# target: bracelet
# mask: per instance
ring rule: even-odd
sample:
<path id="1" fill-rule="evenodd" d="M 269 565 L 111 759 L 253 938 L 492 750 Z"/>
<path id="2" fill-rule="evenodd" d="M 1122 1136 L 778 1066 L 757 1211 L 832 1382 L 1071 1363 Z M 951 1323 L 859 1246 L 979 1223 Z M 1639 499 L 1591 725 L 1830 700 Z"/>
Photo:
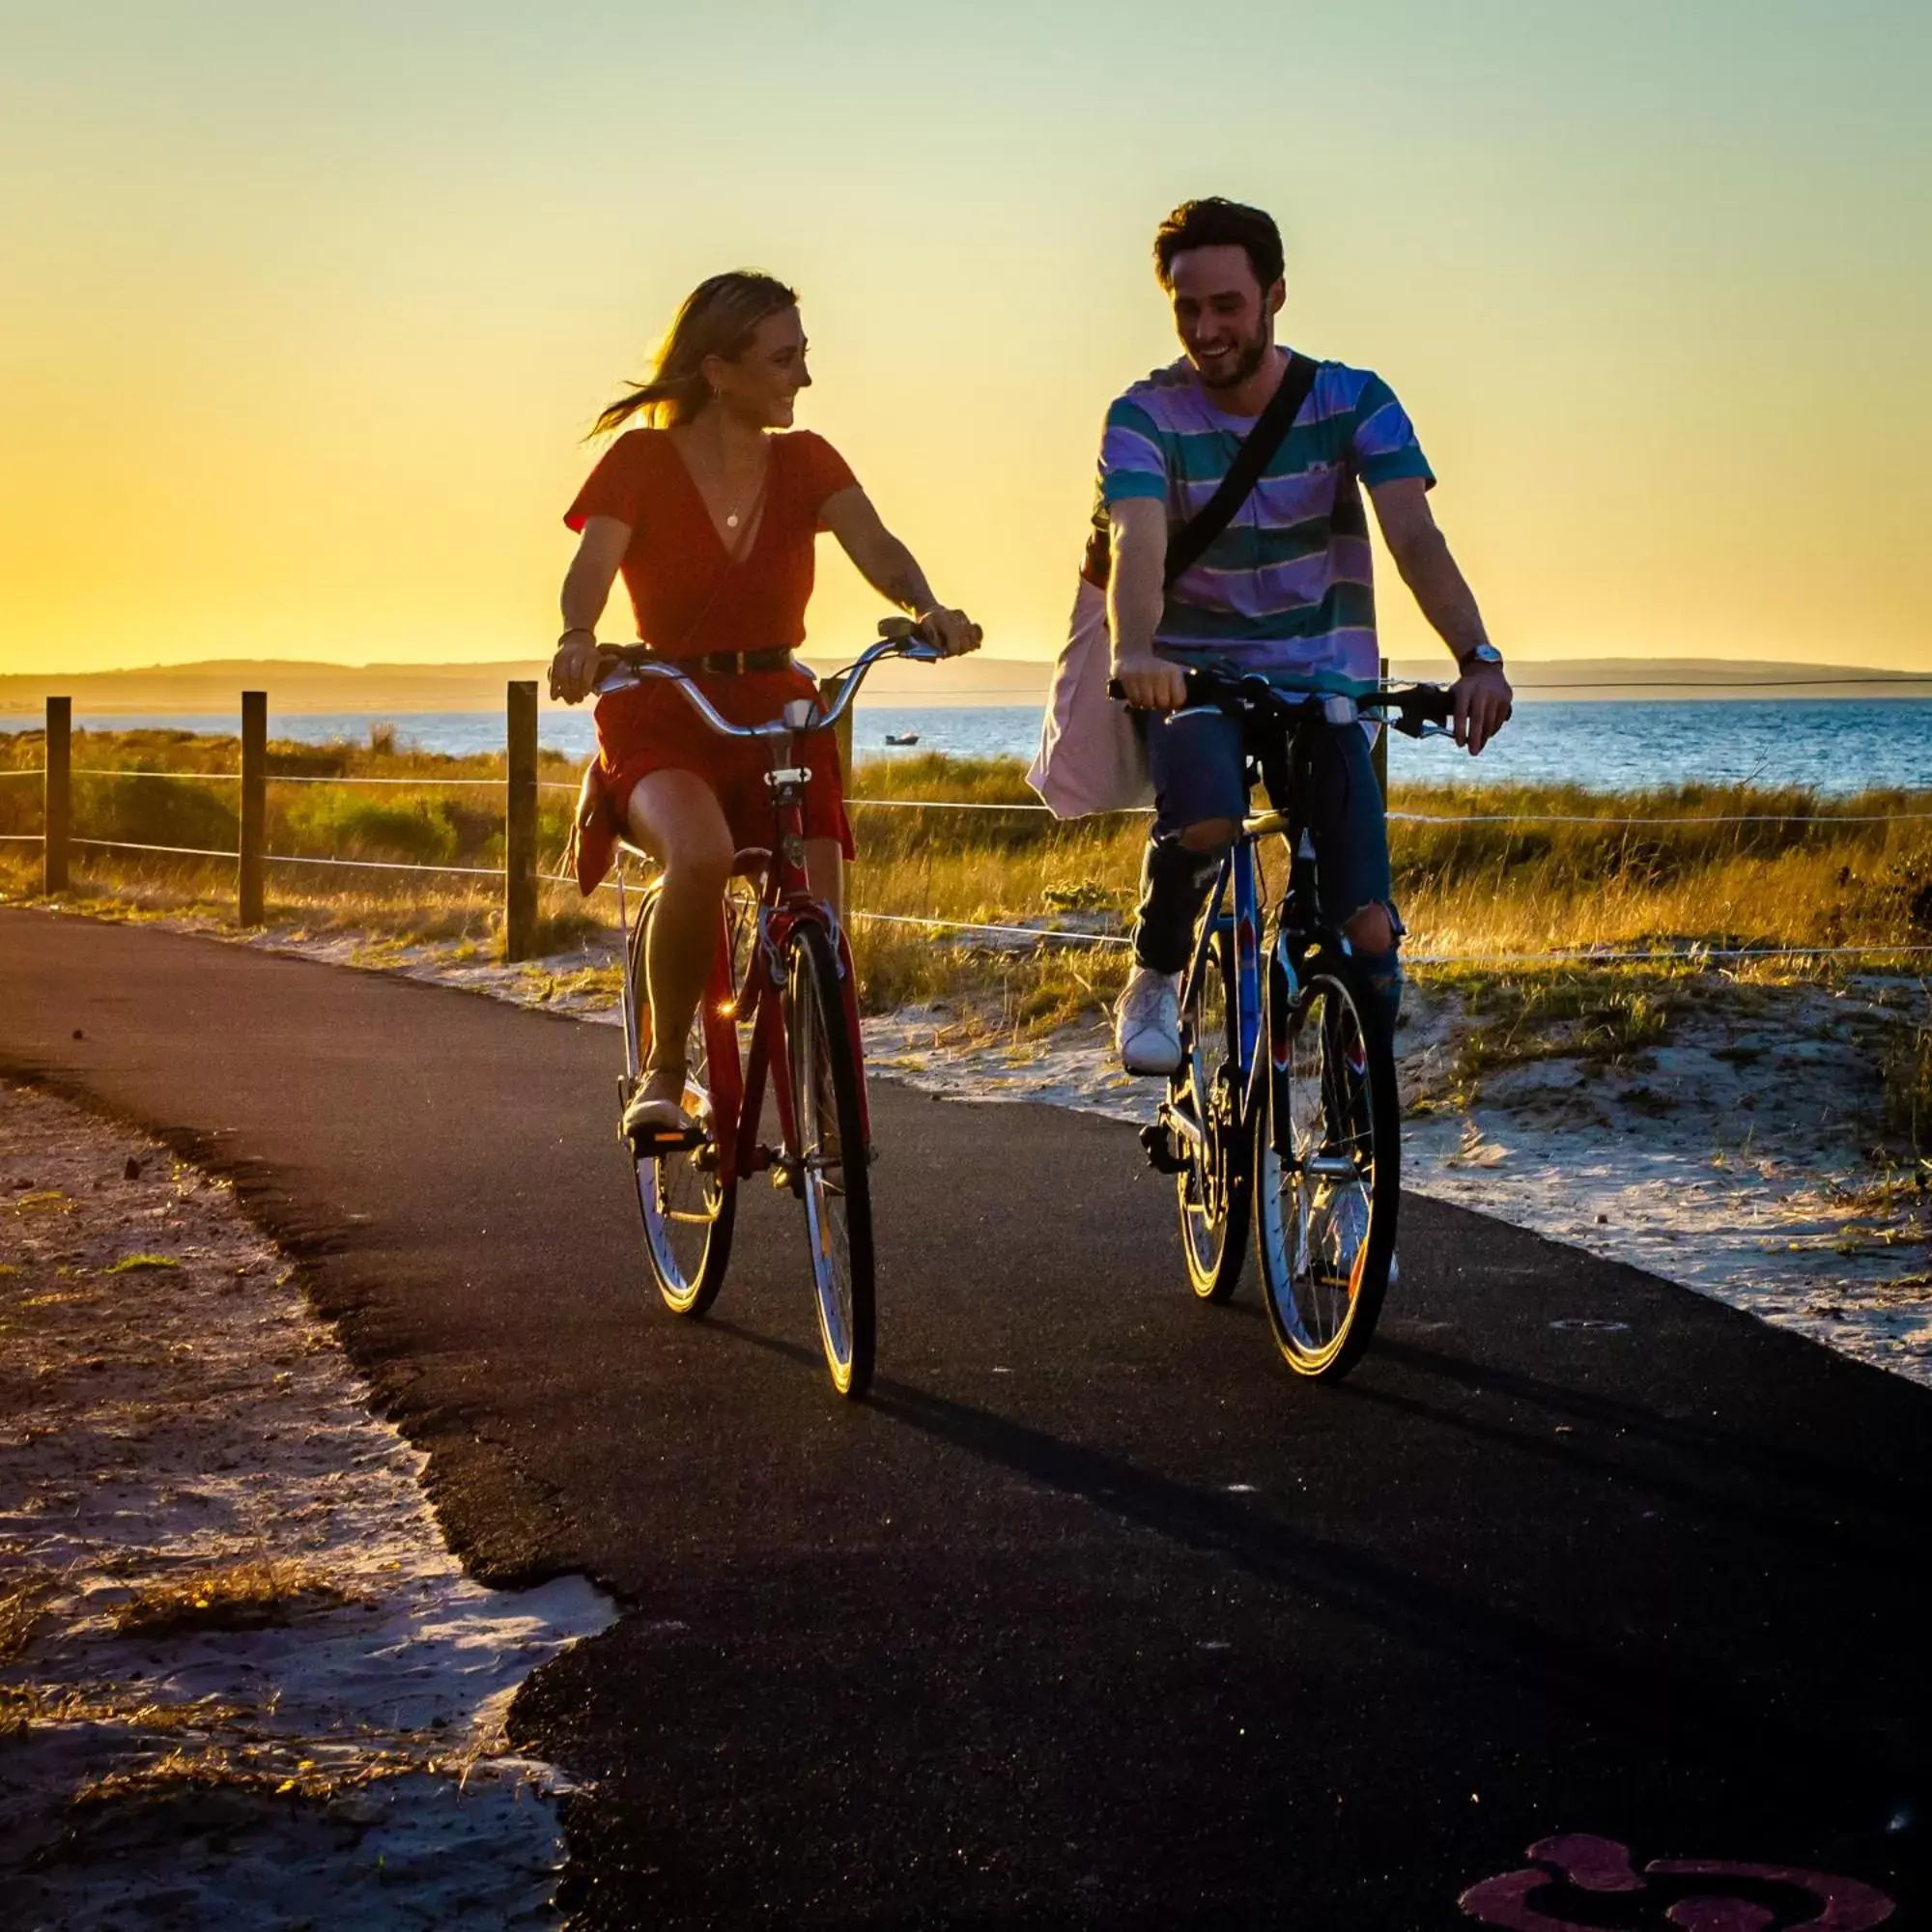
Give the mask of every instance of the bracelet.
<path id="1" fill-rule="evenodd" d="M 595 635 L 594 629 L 587 627 L 571 627 L 561 634 L 557 640 L 559 647 L 570 639 L 577 636 L 585 636 L 594 639 Z"/>

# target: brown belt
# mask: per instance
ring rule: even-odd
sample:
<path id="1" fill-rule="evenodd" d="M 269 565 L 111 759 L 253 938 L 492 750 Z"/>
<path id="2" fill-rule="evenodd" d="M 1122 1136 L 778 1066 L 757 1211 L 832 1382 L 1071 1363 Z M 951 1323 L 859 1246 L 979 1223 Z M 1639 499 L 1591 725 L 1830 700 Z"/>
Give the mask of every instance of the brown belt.
<path id="1" fill-rule="evenodd" d="M 634 651 L 624 654 L 634 662 L 668 664 L 681 670 L 719 675 L 740 675 L 748 672 L 783 670 L 793 667 L 792 653 L 787 646 L 761 650 L 706 654 L 695 657 L 676 657 L 646 651 Z"/>

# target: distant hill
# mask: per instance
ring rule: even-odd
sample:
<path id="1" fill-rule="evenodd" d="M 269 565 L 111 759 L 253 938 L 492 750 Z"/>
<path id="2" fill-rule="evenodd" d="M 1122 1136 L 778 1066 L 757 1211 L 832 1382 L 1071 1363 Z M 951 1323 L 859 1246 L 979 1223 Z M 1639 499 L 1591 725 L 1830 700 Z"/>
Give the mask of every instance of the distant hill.
<path id="1" fill-rule="evenodd" d="M 271 714 L 386 714 L 499 710 L 509 680 L 535 680 L 546 708 L 546 660 L 440 665 L 342 666 L 305 661 L 213 660 L 179 666 L 79 674 L 37 673 L 0 675 L 0 713 L 41 712 L 47 695 L 71 696 L 77 714 L 219 715 L 239 711 L 239 695 L 243 689 L 268 691 Z M 974 657 L 944 666 L 885 664 L 870 674 L 867 696 L 890 701 L 959 704 L 1029 702 L 1043 695 L 1051 667 L 1041 663 Z"/>
<path id="2" fill-rule="evenodd" d="M 1869 698 L 1932 696 L 1932 673 L 1900 673 L 1861 667 L 1690 658 L 1596 658 L 1562 661 L 1512 660 L 1509 667 L 1512 683 L 1523 696 L 1572 700 L 1627 700 L 1664 696 L 1672 700 L 1851 696 Z M 1391 669 L 1397 677 L 1439 681 L 1444 675 L 1446 654 L 1438 659 L 1396 660 Z"/>
<path id="3" fill-rule="evenodd" d="M 216 660 L 180 666 L 81 674 L 39 673 L 0 675 L 0 714 L 39 713 L 47 695 L 67 695 L 82 714 L 220 715 L 237 711 L 242 689 L 267 690 L 273 714 L 393 714 L 500 709 L 507 680 L 544 680 L 544 663 L 536 660 L 443 665 L 351 667 L 304 661 Z M 1524 697 L 1600 700 L 1663 697 L 1680 700 L 1765 697 L 1932 696 L 1932 673 L 1897 674 L 1854 667 L 1679 658 L 1512 662 L 1511 676 Z M 973 705 L 1038 702 L 1047 689 L 1051 667 L 1042 661 L 975 657 L 941 667 L 885 664 L 867 680 L 867 700 L 875 703 Z M 1440 680 L 1448 668 L 1446 657 L 1396 661 L 1399 677 Z"/>

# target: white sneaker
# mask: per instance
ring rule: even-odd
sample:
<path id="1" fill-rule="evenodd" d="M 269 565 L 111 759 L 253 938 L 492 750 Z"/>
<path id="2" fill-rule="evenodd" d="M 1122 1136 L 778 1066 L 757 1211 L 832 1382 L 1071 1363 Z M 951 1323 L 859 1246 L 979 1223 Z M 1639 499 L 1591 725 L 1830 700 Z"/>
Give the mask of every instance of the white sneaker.
<path id="1" fill-rule="evenodd" d="M 1179 1028 L 1179 976 L 1161 973 L 1142 965 L 1136 965 L 1116 1007 L 1115 1039 L 1122 1066 L 1131 1075 L 1167 1075 L 1180 1066 L 1181 1055 Z"/>

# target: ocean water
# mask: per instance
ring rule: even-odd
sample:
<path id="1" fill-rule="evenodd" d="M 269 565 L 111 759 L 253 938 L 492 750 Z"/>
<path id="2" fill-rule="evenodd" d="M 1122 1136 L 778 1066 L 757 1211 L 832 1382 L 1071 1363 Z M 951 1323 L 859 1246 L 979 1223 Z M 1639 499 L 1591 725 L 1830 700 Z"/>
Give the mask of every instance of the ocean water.
<path id="1" fill-rule="evenodd" d="M 1932 787 L 1932 699 L 1594 702 L 1521 700 L 1510 726 L 1477 761 L 1443 740 L 1393 739 L 1392 776 L 1410 782 L 1572 781 L 1592 790 L 1616 791 L 1697 781 L 1801 785 L 1832 797 L 1877 787 Z M 855 715 L 855 753 L 863 760 L 935 751 L 962 756 L 1030 756 L 1037 741 L 1037 706 L 925 707 L 861 705 Z M 483 712 L 385 715 L 404 740 L 448 753 L 499 750 L 505 739 L 501 715 Z M 367 713 L 271 715 L 270 734 L 312 744 L 343 739 L 365 742 L 377 717 Z M 540 716 L 540 742 L 576 756 L 587 755 L 595 743 L 589 712 L 550 710 Z M 147 725 L 233 734 L 234 717 L 78 717 L 76 725 L 119 729 Z M 885 737 L 917 732 L 916 748 L 888 748 Z M 0 720 L 0 730 L 31 727 L 21 720 Z"/>

